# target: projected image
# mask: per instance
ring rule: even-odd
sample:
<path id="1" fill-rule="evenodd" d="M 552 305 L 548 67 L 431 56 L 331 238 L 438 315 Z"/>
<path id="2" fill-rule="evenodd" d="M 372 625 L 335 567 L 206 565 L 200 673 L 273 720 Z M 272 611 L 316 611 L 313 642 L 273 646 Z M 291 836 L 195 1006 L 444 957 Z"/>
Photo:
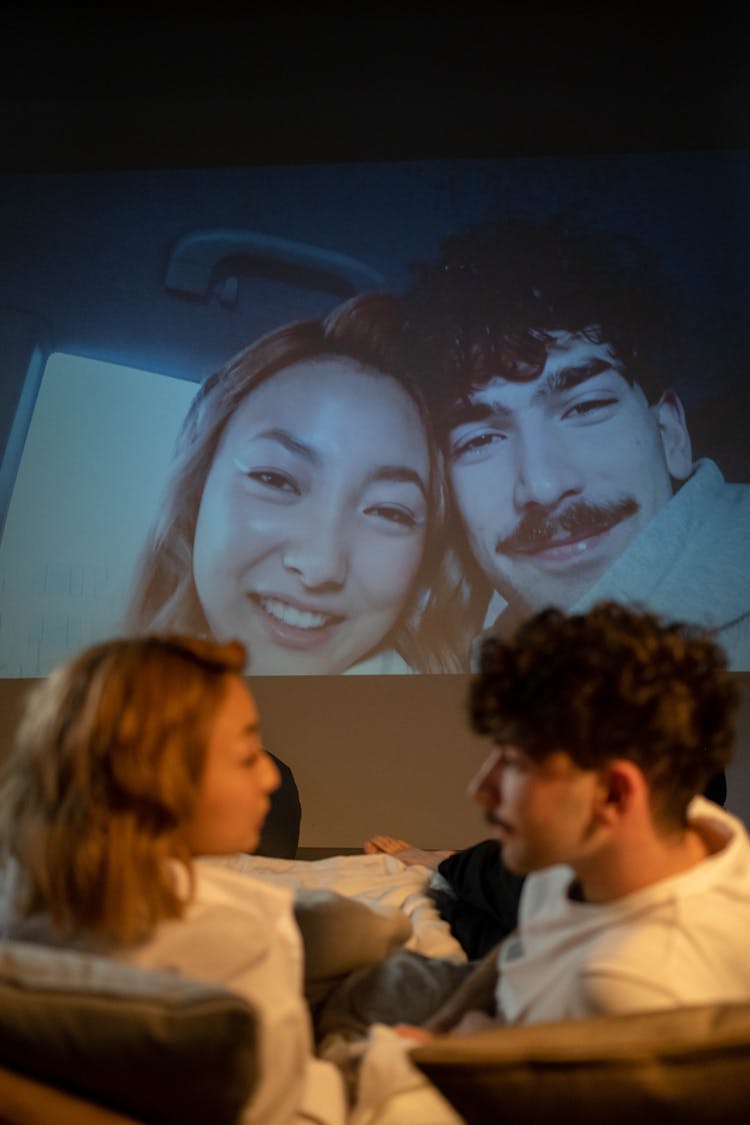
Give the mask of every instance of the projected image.
<path id="1" fill-rule="evenodd" d="M 255 676 L 468 672 L 481 635 L 509 631 L 530 612 L 549 604 L 584 610 L 603 597 L 634 603 L 711 628 L 738 670 L 750 670 L 750 485 L 746 429 L 748 217 L 742 203 L 750 162 L 742 153 L 264 169 L 19 178 L 2 182 L 8 266 L 0 272 L 0 350 L 12 389 L 3 408 L 6 444 L 0 483 L 5 521 L 0 553 L 0 675 L 40 676 L 83 644 L 123 631 L 173 630 L 244 641 Z M 71 233 L 68 249 L 55 240 L 63 211 Z"/>

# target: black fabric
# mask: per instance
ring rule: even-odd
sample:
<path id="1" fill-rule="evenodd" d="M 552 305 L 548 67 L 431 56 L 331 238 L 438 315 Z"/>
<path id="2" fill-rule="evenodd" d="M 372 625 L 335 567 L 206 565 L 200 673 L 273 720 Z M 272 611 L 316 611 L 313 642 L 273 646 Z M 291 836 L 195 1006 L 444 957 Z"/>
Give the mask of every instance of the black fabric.
<path id="1" fill-rule="evenodd" d="M 519 901 L 524 878 L 507 870 L 502 863 L 500 846 L 496 840 L 487 840 L 456 853 L 441 862 L 437 870 L 450 886 L 450 890 L 432 888 L 430 894 L 442 917 L 450 926 L 452 934 L 461 945 L 470 960 L 478 960 L 516 927 Z"/>
<path id="2" fill-rule="evenodd" d="M 442 918 L 449 923 L 453 935 L 471 960 L 477 960 L 515 929 L 523 877 L 509 872 L 502 863 L 500 846 L 496 840 L 487 840 L 457 852 L 443 860 L 438 867 L 438 872 L 449 885 L 450 890 L 435 888 L 429 892 Z M 727 793 L 726 775 L 723 770 L 711 778 L 705 790 L 705 796 L 719 805 L 724 805 Z"/>
<path id="3" fill-rule="evenodd" d="M 727 794 L 727 784 L 725 771 L 723 770 L 713 776 L 706 787 L 704 795 L 709 799 L 723 807 L 725 803 Z"/>
<path id="4" fill-rule="evenodd" d="M 262 830 L 259 843 L 254 853 L 261 856 L 294 859 L 298 847 L 301 824 L 301 803 L 298 789 L 293 773 L 289 766 L 273 754 L 269 753 L 280 772 L 281 782 L 279 788 L 272 793 L 270 809 Z"/>

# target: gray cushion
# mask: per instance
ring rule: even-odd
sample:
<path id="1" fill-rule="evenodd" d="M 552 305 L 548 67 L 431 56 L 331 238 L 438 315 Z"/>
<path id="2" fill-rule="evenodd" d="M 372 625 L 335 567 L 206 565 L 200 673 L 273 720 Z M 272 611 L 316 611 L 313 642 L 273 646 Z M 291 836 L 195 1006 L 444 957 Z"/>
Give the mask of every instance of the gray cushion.
<path id="1" fill-rule="evenodd" d="M 563 1116 L 581 1125 L 631 1125 L 639 1121 L 691 1125 L 720 1121 L 722 1125 L 745 1124 L 750 1104 L 750 1003 L 702 1006 L 688 1009 L 491 1030 L 469 1035 L 444 1036 L 412 1052 L 413 1060 L 470 1125 L 494 1125 L 499 1121 L 533 1121 L 535 1125 L 558 1124 Z"/>
<path id="2" fill-rule="evenodd" d="M 413 951 L 401 949 L 377 964 L 367 966 L 349 974 L 325 996 L 315 1012 L 316 1037 L 320 1043 L 329 1036 L 355 1040 L 367 1036 L 370 1025 L 375 1022 L 387 1024 L 406 1023 L 421 1025 L 455 993 L 475 967 L 472 963 L 451 961 L 447 959 L 426 957 Z"/>
<path id="3" fill-rule="evenodd" d="M 225 990 L 164 973 L 148 972 L 104 958 L 20 942 L 0 942 L 0 1064 L 158 1125 L 232 1124 L 254 1088 L 257 1072 L 255 1015 L 248 1004 Z"/>
<path id="4" fill-rule="evenodd" d="M 328 980 L 381 961 L 409 940 L 413 931 L 409 918 L 398 908 L 366 903 L 327 889 L 299 888 L 295 895 L 294 907 L 295 917 L 303 939 L 305 958 L 305 978 L 308 983 Z"/>

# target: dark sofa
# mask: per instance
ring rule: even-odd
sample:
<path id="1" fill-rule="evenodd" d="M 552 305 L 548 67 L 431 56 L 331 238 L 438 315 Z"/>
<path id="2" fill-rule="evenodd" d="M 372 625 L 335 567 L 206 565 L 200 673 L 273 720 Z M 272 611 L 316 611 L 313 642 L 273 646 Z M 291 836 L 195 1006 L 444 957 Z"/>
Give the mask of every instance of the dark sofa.
<path id="1" fill-rule="evenodd" d="M 164 974 L 147 972 L 92 956 L 4 941 L 0 945 L 0 1119 L 4 1125 L 206 1125 L 232 1125 L 251 1091 L 256 1077 L 255 1018 L 248 1004 L 224 990 Z M 414 1060 L 470 1125 L 524 1121 L 538 1125 L 569 1119 L 580 1125 L 659 1123 L 744 1125 L 750 1105 L 750 1002 L 517 1028 L 500 1028 L 466 1036 L 443 1037 L 413 1051 Z"/>

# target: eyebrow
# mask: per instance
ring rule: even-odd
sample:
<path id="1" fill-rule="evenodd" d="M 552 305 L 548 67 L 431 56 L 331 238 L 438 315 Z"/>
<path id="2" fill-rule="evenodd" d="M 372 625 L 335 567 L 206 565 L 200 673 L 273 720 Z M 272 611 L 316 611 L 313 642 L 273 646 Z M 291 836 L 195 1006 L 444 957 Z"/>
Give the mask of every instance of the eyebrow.
<path id="1" fill-rule="evenodd" d="M 588 361 L 578 364 L 562 366 L 552 373 L 543 382 L 537 392 L 542 396 L 551 392 L 567 391 L 605 372 L 611 370 L 622 377 L 621 372 L 617 369 L 616 360 L 593 357 Z"/>
<path id="2" fill-rule="evenodd" d="M 301 457 L 314 467 L 322 467 L 323 459 L 316 449 L 308 443 L 302 441 L 289 431 L 282 428 L 271 428 L 256 435 L 256 439 L 263 439 L 275 441 L 292 453 Z M 369 477 L 369 482 L 403 482 L 415 484 L 426 498 L 427 490 L 425 482 L 417 471 L 411 467 L 398 465 L 384 465 L 378 467 Z"/>
<path id="3" fill-rule="evenodd" d="M 256 439 L 264 439 L 277 442 L 290 452 L 304 459 L 317 467 L 321 465 L 322 459 L 314 447 L 296 437 L 293 433 L 285 429 L 275 427 L 256 434 Z"/>
<path id="4" fill-rule="evenodd" d="M 391 465 L 385 465 L 377 468 L 369 478 L 371 482 L 381 482 L 379 481 L 414 483 L 425 497 L 427 491 L 425 482 L 417 471 L 407 466 Z"/>
<path id="5" fill-rule="evenodd" d="M 617 361 L 596 357 L 584 362 L 562 366 L 543 379 L 532 395 L 533 400 L 541 399 L 555 393 L 566 392 L 610 370 L 622 378 L 625 378 L 617 366 Z M 448 432 L 459 425 L 483 420 L 499 413 L 513 413 L 503 406 L 491 403 L 474 401 L 468 396 L 455 403 L 448 413 L 446 419 L 446 428 Z"/>

